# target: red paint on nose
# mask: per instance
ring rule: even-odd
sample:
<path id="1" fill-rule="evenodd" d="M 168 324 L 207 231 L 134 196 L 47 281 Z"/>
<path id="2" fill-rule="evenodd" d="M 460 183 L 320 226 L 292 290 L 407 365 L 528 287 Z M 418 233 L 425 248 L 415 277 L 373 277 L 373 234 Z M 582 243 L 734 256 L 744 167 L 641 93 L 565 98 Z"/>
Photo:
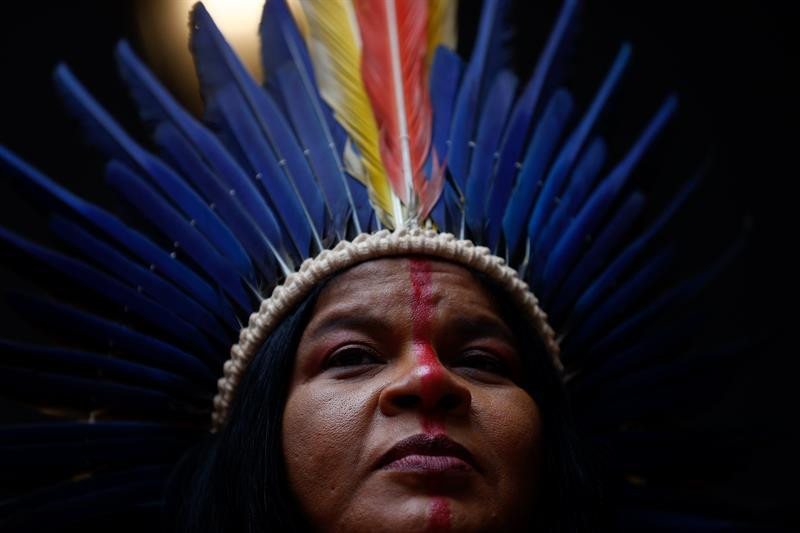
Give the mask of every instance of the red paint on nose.
<path id="1" fill-rule="evenodd" d="M 424 407 L 421 422 L 425 433 L 439 434 L 444 432 L 444 424 L 441 415 L 437 415 L 431 408 L 436 404 L 441 396 L 443 381 L 443 369 L 431 345 L 431 327 L 433 320 L 434 307 L 431 277 L 431 264 L 427 260 L 412 258 L 410 262 L 410 274 L 413 291 L 411 315 L 412 319 L 412 330 L 414 351 L 419 365 L 416 371 L 420 381 L 420 395 Z"/>
<path id="2" fill-rule="evenodd" d="M 418 364 L 416 371 L 420 381 L 420 394 L 423 407 L 420 415 L 422 428 L 425 433 L 436 435 L 445 433 L 444 421 L 441 414 L 434 407 L 441 397 L 444 377 L 444 370 L 435 353 L 431 344 L 431 329 L 434 311 L 433 293 L 431 279 L 431 265 L 429 261 L 412 257 L 410 261 L 410 275 L 413 292 L 411 306 L 413 345 Z M 448 501 L 445 497 L 437 496 L 432 499 L 427 530 L 431 532 L 442 532 L 449 531 L 451 527 L 451 513 Z"/>

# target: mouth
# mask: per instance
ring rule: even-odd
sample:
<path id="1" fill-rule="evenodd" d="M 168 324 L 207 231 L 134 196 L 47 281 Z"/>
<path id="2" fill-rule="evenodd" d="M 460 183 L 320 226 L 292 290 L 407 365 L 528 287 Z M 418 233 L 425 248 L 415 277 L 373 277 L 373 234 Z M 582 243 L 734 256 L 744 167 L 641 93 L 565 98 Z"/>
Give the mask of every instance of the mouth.
<path id="1" fill-rule="evenodd" d="M 444 435 L 434 435 L 419 434 L 400 441 L 382 456 L 378 463 L 377 468 L 382 470 L 426 474 L 440 474 L 466 472 L 477 468 L 474 458 L 470 452 L 463 446 Z"/>

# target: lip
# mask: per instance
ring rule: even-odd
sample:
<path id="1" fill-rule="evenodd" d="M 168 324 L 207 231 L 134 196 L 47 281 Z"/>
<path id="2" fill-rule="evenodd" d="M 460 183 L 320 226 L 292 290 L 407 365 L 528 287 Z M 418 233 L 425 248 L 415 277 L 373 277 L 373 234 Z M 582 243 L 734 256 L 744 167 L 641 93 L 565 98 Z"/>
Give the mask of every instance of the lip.
<path id="1" fill-rule="evenodd" d="M 377 469 L 403 472 L 428 474 L 466 472 L 477 467 L 474 457 L 465 447 L 444 435 L 434 435 L 418 434 L 398 442 L 381 457 L 377 464 Z"/>

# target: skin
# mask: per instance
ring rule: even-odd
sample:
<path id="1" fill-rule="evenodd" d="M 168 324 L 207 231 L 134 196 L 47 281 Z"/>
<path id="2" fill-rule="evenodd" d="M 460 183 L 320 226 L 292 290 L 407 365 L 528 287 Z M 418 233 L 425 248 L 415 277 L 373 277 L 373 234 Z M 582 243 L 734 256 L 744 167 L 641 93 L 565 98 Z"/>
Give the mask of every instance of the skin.
<path id="1" fill-rule="evenodd" d="M 283 449 L 292 493 L 317 531 L 505 531 L 522 529 L 531 519 L 543 463 L 540 411 L 530 395 L 521 386 L 521 362 L 513 337 L 485 289 L 468 270 L 454 264 L 426 258 L 390 258 L 366 262 L 339 275 L 321 293 L 298 347 L 283 423 Z M 468 449 L 475 463 L 465 469 L 442 472 L 395 470 L 379 467 L 381 457 L 401 440 L 416 435 L 444 435 Z"/>

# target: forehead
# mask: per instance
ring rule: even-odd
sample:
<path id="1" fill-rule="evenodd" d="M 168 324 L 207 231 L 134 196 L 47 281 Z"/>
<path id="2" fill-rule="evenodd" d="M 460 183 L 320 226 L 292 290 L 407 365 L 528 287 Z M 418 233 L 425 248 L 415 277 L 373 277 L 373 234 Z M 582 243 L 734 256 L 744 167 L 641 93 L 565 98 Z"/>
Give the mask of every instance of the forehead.
<path id="1" fill-rule="evenodd" d="M 423 257 L 398 257 L 377 259 L 360 264 L 340 274 L 331 280 L 322 292 L 317 303 L 317 310 L 332 307 L 341 307 L 345 306 L 372 312 L 394 308 L 401 305 L 406 307 L 423 296 L 429 304 L 441 307 L 460 306 L 479 307 L 494 310 L 494 303 L 488 291 L 469 270 L 459 265 L 438 259 Z"/>

